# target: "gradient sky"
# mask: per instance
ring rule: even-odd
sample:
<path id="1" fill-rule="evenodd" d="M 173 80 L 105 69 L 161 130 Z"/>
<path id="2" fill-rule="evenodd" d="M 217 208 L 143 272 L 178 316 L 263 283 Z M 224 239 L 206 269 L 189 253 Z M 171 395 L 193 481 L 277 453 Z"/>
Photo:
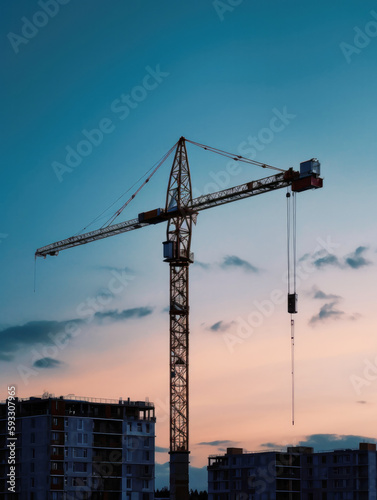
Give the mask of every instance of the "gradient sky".
<path id="1" fill-rule="evenodd" d="M 208 456 L 233 444 L 252 450 L 303 442 L 336 443 L 336 436 L 358 436 L 375 439 L 377 371 L 376 322 L 376 118 L 377 2 L 341 0 L 327 2 L 227 0 L 178 2 L 73 0 L 63 3 L 21 0 L 3 5 L 0 21 L 2 66 L 2 158 L 0 256 L 2 262 L 0 340 L 1 399 L 6 397 L 6 385 L 17 384 L 19 397 L 49 393 L 110 398 L 150 399 L 157 407 L 157 461 L 163 465 L 168 459 L 168 266 L 161 260 L 166 228 L 160 225 L 62 252 L 57 258 L 38 259 L 34 293 L 34 253 L 37 247 L 71 236 L 103 214 L 89 229 L 99 228 L 134 191 L 128 189 L 170 149 L 180 136 L 284 168 L 299 168 L 300 162 L 316 156 L 321 162 L 325 189 L 300 194 L 297 203 L 299 313 L 296 317 L 296 425 L 291 426 L 290 351 L 290 320 L 284 301 L 276 299 L 286 293 L 286 250 L 285 190 L 200 213 L 193 237 L 195 264 L 191 266 L 190 431 L 191 465 L 202 469 Z M 230 161 L 188 145 L 194 196 L 267 176 L 267 171 L 242 164 L 235 172 Z M 133 219 L 139 212 L 164 206 L 171 158 L 118 219 Z M 81 146 L 86 134 L 100 127 L 105 131 L 89 151 Z M 86 156 L 67 159 L 68 151 L 80 149 Z M 271 132 L 271 119 L 281 115 L 278 129 Z"/>

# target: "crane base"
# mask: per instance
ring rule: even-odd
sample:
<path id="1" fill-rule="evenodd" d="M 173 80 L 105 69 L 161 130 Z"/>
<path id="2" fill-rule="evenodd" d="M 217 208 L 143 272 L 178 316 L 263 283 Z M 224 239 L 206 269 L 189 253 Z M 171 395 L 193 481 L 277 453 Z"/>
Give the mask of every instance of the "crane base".
<path id="1" fill-rule="evenodd" d="M 170 452 L 170 500 L 189 500 L 189 451 L 185 452 Z"/>

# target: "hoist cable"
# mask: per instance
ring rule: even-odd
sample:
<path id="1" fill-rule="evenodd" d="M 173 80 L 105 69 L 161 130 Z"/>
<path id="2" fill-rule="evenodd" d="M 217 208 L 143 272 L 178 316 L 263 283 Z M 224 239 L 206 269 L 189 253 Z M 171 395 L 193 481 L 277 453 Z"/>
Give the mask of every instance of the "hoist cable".
<path id="1" fill-rule="evenodd" d="M 293 191 L 292 195 L 293 199 L 293 222 L 292 220 L 293 227 L 293 231 L 292 229 L 293 235 L 293 272 L 294 288 L 293 293 L 297 294 L 296 293 L 296 264 L 297 260 L 296 255 L 296 201 L 297 197 Z"/>
<path id="2" fill-rule="evenodd" d="M 292 414 L 292 425 L 294 425 L 295 421 L 295 404 L 294 406 L 295 400 L 295 389 L 294 368 L 294 341 L 295 343 L 294 334 L 294 322 L 293 315 L 291 315 L 291 387 L 292 393 L 291 398 L 292 402 L 292 406 L 291 410 Z"/>

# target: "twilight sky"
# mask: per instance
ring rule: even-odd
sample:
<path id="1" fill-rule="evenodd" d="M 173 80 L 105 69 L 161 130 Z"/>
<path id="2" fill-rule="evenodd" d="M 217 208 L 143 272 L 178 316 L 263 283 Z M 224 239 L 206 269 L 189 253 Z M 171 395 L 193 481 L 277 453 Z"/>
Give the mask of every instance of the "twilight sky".
<path id="1" fill-rule="evenodd" d="M 299 312 L 296 316 L 296 425 L 291 426 L 290 371 L 290 323 L 286 308 L 286 230 L 284 189 L 200 213 L 193 237 L 195 264 L 191 266 L 190 429 L 191 465 L 201 469 L 209 456 L 233 444 L 252 450 L 316 440 L 325 448 L 323 436 L 362 436 L 375 439 L 377 361 L 375 292 L 377 251 L 376 222 L 376 115 L 377 5 L 375 1 L 296 1 L 210 0 L 178 1 L 21 0 L 3 5 L 0 21 L 2 66 L 2 158 L 0 256 L 2 266 L 0 336 L 1 399 L 6 397 L 6 385 L 16 384 L 20 398 L 43 393 L 113 398 L 150 399 L 157 407 L 157 461 L 162 464 L 168 460 L 168 266 L 161 260 L 166 228 L 162 224 L 62 252 L 58 257 L 38 260 L 34 293 L 34 252 L 38 247 L 103 225 L 137 188 L 130 189 L 182 136 L 286 169 L 315 156 L 321 161 L 325 189 L 299 194 L 297 215 Z M 264 177 L 270 173 L 199 150 L 188 144 L 194 196 Z M 132 219 L 142 211 L 164 206 L 171 158 L 116 221 Z"/>

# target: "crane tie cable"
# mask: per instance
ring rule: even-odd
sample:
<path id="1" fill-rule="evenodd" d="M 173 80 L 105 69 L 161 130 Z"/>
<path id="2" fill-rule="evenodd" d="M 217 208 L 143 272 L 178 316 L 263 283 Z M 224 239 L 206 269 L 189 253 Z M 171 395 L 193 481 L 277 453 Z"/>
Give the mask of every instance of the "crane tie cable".
<path id="1" fill-rule="evenodd" d="M 223 156 L 227 157 L 236 161 L 240 161 L 244 163 L 255 165 L 264 168 L 266 168 L 282 172 L 285 172 L 285 170 L 263 163 L 244 157 L 240 155 L 236 155 L 210 146 L 205 145 L 186 139 L 184 139 L 188 142 L 196 146 L 201 148 Z"/>

